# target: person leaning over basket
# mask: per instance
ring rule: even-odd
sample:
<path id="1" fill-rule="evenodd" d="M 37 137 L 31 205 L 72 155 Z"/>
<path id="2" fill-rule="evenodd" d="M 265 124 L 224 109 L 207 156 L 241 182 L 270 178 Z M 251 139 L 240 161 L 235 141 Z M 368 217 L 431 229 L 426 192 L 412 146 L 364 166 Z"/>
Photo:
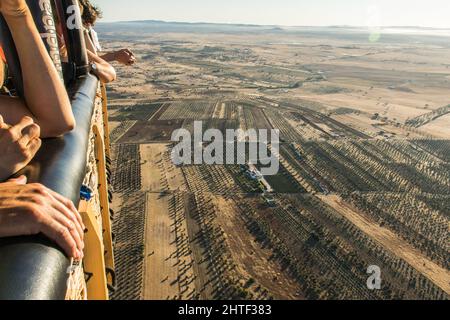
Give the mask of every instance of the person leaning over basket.
<path id="1" fill-rule="evenodd" d="M 98 19 L 102 17 L 102 14 L 99 8 L 95 6 L 88 0 L 80 0 L 79 2 L 82 15 L 83 26 L 85 30 L 87 45 L 90 51 L 98 55 L 102 59 L 107 62 L 117 62 L 124 65 L 129 66 L 133 65 L 136 61 L 135 55 L 131 50 L 127 48 L 109 52 L 104 52 L 98 38 L 97 32 L 93 28 L 96 23 Z"/>
<path id="2" fill-rule="evenodd" d="M 0 0 L 0 9 L 10 29 L 18 54 L 20 62 L 25 96 L 21 98 L 12 98 L 8 96 L 0 96 L 0 113 L 7 124 L 16 124 L 25 116 L 32 118 L 36 124 L 40 126 L 42 138 L 59 136 L 72 130 L 76 126 L 70 102 L 65 87 L 58 74 L 36 28 L 33 18 L 24 0 Z"/>
<path id="3" fill-rule="evenodd" d="M 103 59 L 97 55 L 97 52 L 89 34 L 89 32 L 85 25 L 83 25 L 84 40 L 85 40 L 87 52 L 88 57 L 91 70 L 90 72 L 97 76 L 102 83 L 108 83 L 112 82 L 116 80 L 116 72 L 113 66 Z M 79 3 L 80 12 L 82 16 L 86 14 L 85 9 L 89 11 L 90 8 L 85 1 L 81 0 Z"/>
<path id="4" fill-rule="evenodd" d="M 65 89 L 39 35 L 25 0 L 0 0 L 0 12 L 7 22 L 17 49 L 24 81 L 24 98 L 17 98 L 6 96 L 0 96 L 0 181 L 3 181 L 28 164 L 41 146 L 41 138 L 59 136 L 73 129 L 75 122 L 70 103 Z M 27 178 L 23 176 L 0 183 L 0 238 L 27 235 L 44 234 L 62 247 L 68 256 L 82 260 L 84 247 L 83 240 L 85 227 L 79 214 L 71 201 L 40 184 L 27 184 Z M 4 75 L 2 71 L 0 80 L 3 84 Z"/>

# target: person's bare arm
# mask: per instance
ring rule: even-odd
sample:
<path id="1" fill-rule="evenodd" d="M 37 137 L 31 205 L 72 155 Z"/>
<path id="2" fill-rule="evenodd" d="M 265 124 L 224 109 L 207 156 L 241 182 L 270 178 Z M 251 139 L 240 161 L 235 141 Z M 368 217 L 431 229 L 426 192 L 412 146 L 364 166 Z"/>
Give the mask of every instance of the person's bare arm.
<path id="1" fill-rule="evenodd" d="M 130 66 L 134 64 L 136 60 L 134 53 L 129 49 L 121 49 L 116 51 L 103 53 L 101 54 L 103 55 L 99 55 L 102 59 L 108 62 L 112 62 L 115 61 L 124 65 Z"/>
<path id="2" fill-rule="evenodd" d="M 32 17 L 24 0 L 0 0 L 0 11 L 3 15 L 11 31 L 18 53 L 24 81 L 24 99 L 0 98 L 0 113 L 4 118 L 5 122 L 12 124 L 18 123 L 25 116 L 30 116 L 41 127 L 41 137 L 52 137 L 61 135 L 73 129 L 75 125 L 75 121 L 68 96 L 64 86 L 56 70 L 37 30 Z"/>
<path id="3" fill-rule="evenodd" d="M 80 215 L 71 201 L 65 198 L 42 185 L 38 184 L 26 184 L 26 177 L 23 176 L 5 183 L 0 183 L 0 238 L 5 237 L 9 237 L 31 235 L 42 233 L 62 247 L 68 256 L 81 260 L 83 256 L 84 243 L 83 242 L 85 226 L 84 226 Z"/>
<path id="4" fill-rule="evenodd" d="M 87 29 L 84 29 L 83 34 L 84 32 L 84 37 L 85 41 L 86 49 L 91 52 L 95 54 L 97 54 L 97 51 L 94 44 L 93 43 L 91 38 Z"/>
<path id="5" fill-rule="evenodd" d="M 114 52 L 101 52 L 101 54 L 99 54 L 99 57 L 108 62 L 112 62 L 116 61 L 116 51 L 112 51 Z"/>
<path id="6" fill-rule="evenodd" d="M 116 80 L 116 73 L 114 67 L 106 61 L 98 56 L 94 45 L 86 29 L 84 35 L 89 63 L 96 63 L 97 70 L 91 71 L 99 78 L 102 83 L 108 83 L 112 82 Z"/>
<path id="7" fill-rule="evenodd" d="M 102 59 L 95 54 L 88 50 L 88 58 L 90 62 L 91 63 L 95 63 L 97 68 L 98 69 L 92 72 L 99 78 L 101 82 L 105 83 L 109 83 L 116 80 L 116 72 L 113 66 L 112 66 L 107 62 Z"/>

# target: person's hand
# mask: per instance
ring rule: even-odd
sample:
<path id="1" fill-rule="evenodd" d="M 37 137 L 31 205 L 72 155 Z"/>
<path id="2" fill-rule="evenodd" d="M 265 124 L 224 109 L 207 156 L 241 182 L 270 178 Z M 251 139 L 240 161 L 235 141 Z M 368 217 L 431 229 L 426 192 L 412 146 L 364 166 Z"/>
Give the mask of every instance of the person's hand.
<path id="1" fill-rule="evenodd" d="M 115 59 L 118 62 L 125 65 L 129 66 L 133 65 L 136 61 L 136 59 L 132 51 L 128 49 L 122 49 L 114 53 Z"/>
<path id="2" fill-rule="evenodd" d="M 25 16 L 29 11 L 28 7 L 25 0 L 0 0 L 0 12 L 2 13 L 5 18 L 10 17 L 18 17 Z"/>
<path id="3" fill-rule="evenodd" d="M 34 157 L 41 146 L 40 133 L 40 127 L 29 117 L 25 117 L 16 125 L 12 127 L 3 122 L 3 119 L 0 115 L 0 148 L 1 152 L 0 157 L 0 181 L 2 181 L 25 167 Z"/>
<path id="4" fill-rule="evenodd" d="M 85 227 L 80 216 L 73 203 L 65 198 L 42 185 L 38 184 L 26 184 L 27 180 L 25 176 L 0 184 L 0 237 L 7 237 L 43 234 L 58 244 L 66 253 L 70 257 L 79 260 L 83 258 L 84 243 L 83 243 Z"/>

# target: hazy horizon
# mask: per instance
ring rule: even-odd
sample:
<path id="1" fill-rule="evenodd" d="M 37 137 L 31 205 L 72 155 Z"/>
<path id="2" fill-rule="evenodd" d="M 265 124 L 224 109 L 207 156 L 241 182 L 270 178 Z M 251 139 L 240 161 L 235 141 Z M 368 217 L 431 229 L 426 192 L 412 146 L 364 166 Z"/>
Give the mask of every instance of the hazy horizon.
<path id="1" fill-rule="evenodd" d="M 278 1 L 260 0 L 249 0 L 244 3 L 236 0 L 231 0 L 226 2 L 220 1 L 192 0 L 188 1 L 176 0 L 168 0 L 161 2 L 142 0 L 128 0 L 125 7 L 120 0 L 91 0 L 101 8 L 104 14 L 103 22 L 123 22 L 153 20 L 169 22 L 202 23 L 237 24 L 295 27 L 321 27 L 338 26 L 361 27 L 413 27 L 443 29 L 450 29 L 450 2 L 445 0 L 416 1 L 398 0 L 394 2 L 386 0 L 345 0 L 341 1 L 323 0 L 318 0 L 313 3 L 299 0 L 282 0 Z"/>
<path id="2" fill-rule="evenodd" d="M 245 23 L 223 22 L 194 21 L 184 21 L 153 19 L 139 19 L 135 20 L 120 20 L 114 21 L 100 20 L 98 24 L 121 23 L 146 22 L 176 23 L 179 24 L 201 24 L 234 25 L 253 26 L 291 28 L 367 28 L 367 26 L 361 25 L 299 25 L 289 25 L 265 24 Z M 434 27 L 415 25 L 384 25 L 379 27 L 383 29 L 393 28 L 397 29 L 406 28 L 428 29 L 443 30 L 450 30 L 450 26 L 448 27 Z"/>

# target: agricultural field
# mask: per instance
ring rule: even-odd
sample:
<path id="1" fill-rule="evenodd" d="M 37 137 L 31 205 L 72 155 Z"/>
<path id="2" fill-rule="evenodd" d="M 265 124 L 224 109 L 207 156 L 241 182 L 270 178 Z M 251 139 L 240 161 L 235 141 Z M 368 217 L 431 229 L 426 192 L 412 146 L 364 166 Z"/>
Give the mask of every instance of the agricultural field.
<path id="1" fill-rule="evenodd" d="M 450 170 L 449 65 L 443 56 L 450 56 L 448 38 L 387 34 L 378 42 L 369 42 L 363 31 L 329 30 L 275 30 L 256 27 L 248 33 L 215 25 L 206 31 L 195 25 L 188 25 L 183 33 L 154 29 L 137 37 L 121 35 L 131 25 L 114 24 L 99 30 L 108 50 L 129 45 L 135 50 L 140 62 L 132 69 L 117 65 L 119 80 L 109 87 L 111 140 L 113 145 L 112 178 L 117 284 L 113 299 L 347 299 L 380 300 L 396 299 L 447 300 L 450 293 Z M 280 164 L 277 174 L 264 176 L 256 174 L 263 166 L 259 162 L 175 165 L 172 158 L 175 142 L 170 140 L 175 129 L 183 128 L 194 134 L 194 121 L 202 121 L 202 129 L 216 129 L 225 134 L 227 130 L 278 129 L 280 136 L 279 152 L 273 152 Z M 367 285 L 369 266 L 377 266 L 381 271 L 381 288 L 371 291 Z M 238 157 L 248 157 L 247 151 Z"/>

